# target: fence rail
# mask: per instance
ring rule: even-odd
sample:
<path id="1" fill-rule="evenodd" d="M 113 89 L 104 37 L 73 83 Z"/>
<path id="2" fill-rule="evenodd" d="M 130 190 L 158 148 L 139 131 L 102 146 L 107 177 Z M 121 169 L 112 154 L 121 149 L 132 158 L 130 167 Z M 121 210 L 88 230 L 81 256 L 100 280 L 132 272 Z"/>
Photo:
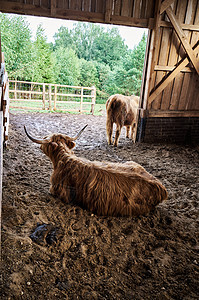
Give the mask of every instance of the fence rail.
<path id="1" fill-rule="evenodd" d="M 51 110 L 72 111 L 76 111 L 81 113 L 86 112 L 90 112 L 94 115 L 94 110 L 96 99 L 96 89 L 94 86 L 90 87 L 73 86 L 65 85 L 42 83 L 21 81 L 13 80 L 9 80 L 9 89 L 10 107 L 13 108 L 34 109 Z"/>

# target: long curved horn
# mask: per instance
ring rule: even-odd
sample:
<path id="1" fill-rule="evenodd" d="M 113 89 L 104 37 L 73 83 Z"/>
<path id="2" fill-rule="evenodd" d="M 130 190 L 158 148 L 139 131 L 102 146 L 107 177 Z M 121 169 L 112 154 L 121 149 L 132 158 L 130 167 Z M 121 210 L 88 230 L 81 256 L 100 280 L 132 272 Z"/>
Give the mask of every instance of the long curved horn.
<path id="1" fill-rule="evenodd" d="M 27 131 L 25 125 L 24 128 L 25 132 L 29 139 L 36 143 L 40 144 L 44 144 L 48 142 L 47 140 L 40 140 L 36 139 L 29 135 L 29 133 Z"/>
<path id="2" fill-rule="evenodd" d="M 76 136 L 77 137 L 72 138 L 73 142 L 74 141 L 78 138 L 79 138 L 79 137 L 84 130 L 88 125 L 87 123 L 80 131 Z"/>

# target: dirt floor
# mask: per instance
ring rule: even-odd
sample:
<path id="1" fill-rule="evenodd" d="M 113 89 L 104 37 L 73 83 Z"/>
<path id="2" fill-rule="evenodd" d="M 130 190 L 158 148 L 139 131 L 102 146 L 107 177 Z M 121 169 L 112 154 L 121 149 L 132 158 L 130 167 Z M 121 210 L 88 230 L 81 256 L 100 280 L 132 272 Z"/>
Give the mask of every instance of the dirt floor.
<path id="1" fill-rule="evenodd" d="M 150 144 L 134 144 L 125 138 L 125 130 L 123 129 L 118 148 L 106 145 L 105 116 L 59 114 L 19 113 L 10 115 L 10 126 L 8 146 L 4 153 L 3 201 L 2 206 L 2 299 L 147 299 L 199 299 L 199 293 L 198 214 L 199 200 L 199 149 L 186 146 Z M 67 204 L 49 194 L 50 178 L 52 167 L 50 161 L 41 151 L 38 145 L 33 143 L 25 136 L 23 126 L 26 125 L 29 132 L 39 138 L 54 132 L 59 132 L 74 136 L 85 124 L 89 125 L 76 143 L 75 154 L 91 160 L 105 160 L 116 162 L 135 161 L 143 166 L 166 186 L 169 194 L 168 200 L 158 206 L 154 212 L 149 215 L 136 218 L 122 217 L 124 218 L 99 217 L 71 204 Z"/>

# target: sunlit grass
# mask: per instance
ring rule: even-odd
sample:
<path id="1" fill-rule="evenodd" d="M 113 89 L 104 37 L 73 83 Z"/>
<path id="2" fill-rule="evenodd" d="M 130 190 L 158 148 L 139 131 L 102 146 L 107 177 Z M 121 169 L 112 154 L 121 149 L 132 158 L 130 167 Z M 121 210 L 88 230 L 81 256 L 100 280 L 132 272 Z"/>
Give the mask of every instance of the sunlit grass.
<path id="1" fill-rule="evenodd" d="M 43 109 L 43 105 L 42 101 L 37 102 L 33 100 L 34 101 L 16 101 L 12 100 L 10 103 L 10 112 L 14 113 L 19 111 L 22 112 L 30 112 L 51 113 L 64 113 L 79 114 L 80 112 L 80 104 L 78 103 L 70 103 L 64 102 L 66 103 L 61 103 L 57 102 L 56 106 L 56 110 L 52 109 L 54 108 L 54 104 L 52 101 L 52 107 L 53 108 L 49 109 L 49 105 L 47 102 L 45 110 Z M 95 104 L 94 111 L 94 115 L 103 115 L 103 114 L 105 110 L 105 104 Z M 83 104 L 82 107 L 82 113 L 87 114 L 91 114 L 91 104 Z"/>

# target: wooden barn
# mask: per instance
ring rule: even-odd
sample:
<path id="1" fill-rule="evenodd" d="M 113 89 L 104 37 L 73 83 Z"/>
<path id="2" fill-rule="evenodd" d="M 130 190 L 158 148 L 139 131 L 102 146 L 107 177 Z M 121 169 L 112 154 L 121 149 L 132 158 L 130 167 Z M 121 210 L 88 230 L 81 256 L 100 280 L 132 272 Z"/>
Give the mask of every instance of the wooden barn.
<path id="1" fill-rule="evenodd" d="M 13 13 L 90 22 L 148 28 L 149 30 L 145 62 L 143 73 L 142 87 L 140 93 L 141 97 L 138 127 L 137 141 L 154 142 L 191 143 L 197 143 L 199 139 L 199 54 L 199 0 L 158 0 L 154 1 L 150 0 L 135 1 L 119 0 L 76 0 L 72 1 L 54 0 L 4 0 L 0 0 L 0 11 L 6 13 Z M 5 110 L 2 102 L 1 109 Z"/>
<path id="2" fill-rule="evenodd" d="M 198 157 L 199 131 L 199 0 L 0 0 L 0 12 L 99 23 L 148 28 L 148 35 L 138 114 L 137 145 L 127 141 L 127 146 L 115 149 L 103 144 L 105 140 L 105 130 L 104 118 L 100 116 L 79 116 L 69 115 L 64 131 L 76 120 L 76 124 L 70 129 L 75 131 L 81 123 L 81 117 L 84 117 L 89 126 L 97 129 L 88 131 L 89 148 L 84 142 L 79 148 L 78 154 L 95 161 L 108 159 L 111 163 L 126 162 L 131 159 L 140 164 L 150 173 L 163 183 L 168 191 L 168 199 L 147 216 L 132 218 L 100 217 L 72 203 L 66 203 L 48 193 L 51 164 L 27 138 L 24 133 L 23 125 L 32 123 L 31 131 L 39 135 L 38 127 L 41 132 L 50 131 L 52 126 L 59 131 L 60 124 L 64 122 L 58 114 L 39 114 L 28 114 L 22 117 L 11 115 L 12 123 L 9 146 L 3 154 L 3 148 L 9 137 L 8 127 L 9 121 L 9 81 L 3 56 L 0 50 L 0 95 L 1 99 L 0 120 L 0 226 L 1 218 L 3 155 L 5 163 L 3 189 L 2 259 L 1 292 L 3 299 L 169 299 L 197 299 L 199 292 L 198 269 L 198 175 L 199 161 Z M 69 183 L 65 186 L 72 199 L 76 197 L 76 189 Z M 127 177 L 122 182 L 119 176 L 115 184 L 122 188 L 123 182 L 129 191 Z M 138 201 L 145 203 L 141 196 L 142 190 L 142 179 L 137 182 L 139 189 Z M 64 171 L 59 184 L 63 186 L 68 173 Z M 126 206 L 129 200 L 126 193 L 120 195 Z M 110 180 L 101 188 L 109 192 Z M 149 196 L 145 201 L 151 203 L 153 197 Z M 90 179 L 90 189 L 96 190 Z M 154 187 L 149 184 L 147 189 L 152 191 Z M 84 185 L 80 180 L 77 189 Z M 82 172 L 81 177 L 87 177 L 86 173 Z M 46 125 L 52 116 L 56 117 Z M 127 176 L 124 168 L 121 173 Z M 113 189 L 116 195 L 119 189 Z M 186 144 L 194 145 L 182 147 Z"/>
<path id="3" fill-rule="evenodd" d="M 82 21 L 129 26 L 135 27 L 148 28 L 149 30 L 143 75 L 142 86 L 140 93 L 141 98 L 139 110 L 138 123 L 137 141 L 152 142 L 187 143 L 197 144 L 199 141 L 199 0 L 158 0 L 154 1 L 150 0 L 135 1 L 119 0 L 76 0 L 72 1 L 60 0 L 0 0 L 0 11 L 4 13 L 12 13 Z M 2 162 L 2 142 L 6 143 L 8 132 L 8 81 L 4 62 L 1 55 L 1 88 L 0 92 L 1 96 L 1 164 Z"/>

